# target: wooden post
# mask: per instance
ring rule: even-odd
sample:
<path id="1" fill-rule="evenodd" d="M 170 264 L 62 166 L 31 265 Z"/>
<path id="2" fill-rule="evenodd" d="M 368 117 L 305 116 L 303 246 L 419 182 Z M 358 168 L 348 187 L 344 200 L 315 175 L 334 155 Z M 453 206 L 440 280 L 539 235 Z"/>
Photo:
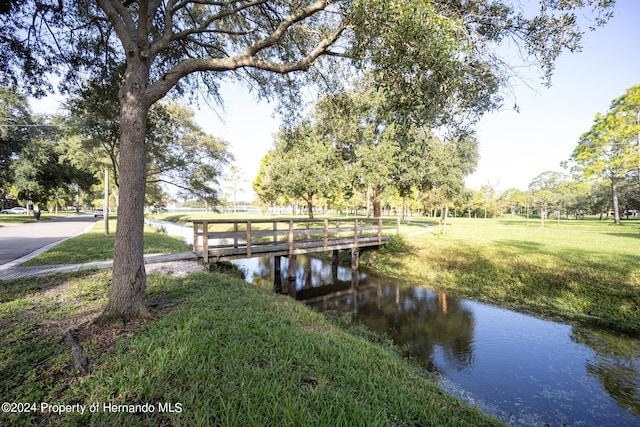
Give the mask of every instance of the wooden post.
<path id="1" fill-rule="evenodd" d="M 355 270 L 354 271 L 358 269 L 359 260 L 358 237 L 358 220 L 356 217 L 354 220 L 354 246 L 352 249 L 352 270 Z"/>
<path id="2" fill-rule="evenodd" d="M 291 255 L 287 258 L 289 259 L 288 266 L 288 281 L 293 282 L 295 282 L 296 278 L 296 257 L 295 255 Z"/>
<path id="3" fill-rule="evenodd" d="M 332 266 L 337 266 L 338 264 L 338 257 L 339 251 L 337 250 L 333 250 L 332 253 Z"/>
<path id="4" fill-rule="evenodd" d="M 281 274 L 281 257 L 279 256 L 274 256 L 274 271 L 276 276 Z"/>
<path id="5" fill-rule="evenodd" d="M 357 248 L 358 244 L 358 219 L 354 219 L 354 247 Z"/>
<path id="6" fill-rule="evenodd" d="M 327 250 L 328 246 L 328 220 L 326 219 L 324 219 L 323 224 L 323 249 L 326 250 Z"/>
<path id="7" fill-rule="evenodd" d="M 273 221 L 273 225 L 272 227 L 274 232 L 273 235 L 273 243 L 276 244 L 277 242 L 278 235 L 277 234 L 277 221 Z"/>
<path id="8" fill-rule="evenodd" d="M 199 237 L 198 234 L 199 226 L 197 222 L 194 222 L 193 225 L 194 232 L 193 237 L 193 249 L 196 253 L 199 248 L 198 237 Z"/>
<path id="9" fill-rule="evenodd" d="M 246 253 L 248 258 L 252 257 L 251 244 L 251 221 L 247 221 L 246 226 Z"/>
<path id="10" fill-rule="evenodd" d="M 400 232 L 400 218 L 398 218 L 396 219 L 397 225 L 397 233 L 399 236 Z"/>
<path id="11" fill-rule="evenodd" d="M 234 222 L 234 243 L 234 249 L 237 249 L 238 247 L 238 239 L 237 235 L 238 231 L 238 223 L 236 222 Z"/>
<path id="12" fill-rule="evenodd" d="M 203 247 L 203 260 L 205 264 L 209 264 L 208 241 L 208 223 L 205 221 L 203 221 L 203 241 L 202 239 Z"/>
<path id="13" fill-rule="evenodd" d="M 355 247 L 351 250 L 352 254 L 352 270 L 354 271 L 358 270 L 359 258 L 359 249 L 356 247 Z"/>
<path id="14" fill-rule="evenodd" d="M 382 218 L 378 218 L 378 244 L 382 244 Z"/>
<path id="15" fill-rule="evenodd" d="M 289 223 L 288 243 L 289 258 L 293 255 L 293 240 L 294 236 L 293 231 L 293 220 L 290 220 Z"/>

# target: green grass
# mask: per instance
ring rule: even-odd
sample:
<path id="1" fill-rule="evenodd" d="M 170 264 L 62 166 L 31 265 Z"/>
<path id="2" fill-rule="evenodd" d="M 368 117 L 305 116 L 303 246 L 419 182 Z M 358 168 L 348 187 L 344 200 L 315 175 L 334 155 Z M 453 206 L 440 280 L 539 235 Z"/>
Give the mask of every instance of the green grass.
<path id="1" fill-rule="evenodd" d="M 0 424 L 95 425 L 259 426 L 270 425 L 342 425 L 346 426 L 433 425 L 498 425 L 496 421 L 450 397 L 391 349 L 346 332 L 321 315 L 288 298 L 218 273 L 191 275 L 183 280 L 154 274 L 148 276 L 148 299 L 161 307 L 155 320 L 146 323 L 137 331 L 109 331 L 84 337 L 79 341 L 90 361 L 90 375 L 82 377 L 67 374 L 72 359 L 59 337 L 62 330 L 104 304 L 109 281 L 108 271 L 71 276 L 32 279 L 32 291 L 22 292 L 19 281 L 0 282 L 3 295 L 10 295 L 0 306 L 0 377 L 4 401 L 74 404 L 154 405 L 154 413 L 105 413 L 101 408 L 96 414 L 0 414 Z M 160 407 L 169 403 L 182 410 L 178 413 L 160 413 Z M 103 337 L 115 337 L 115 347 L 104 348 Z"/>
<path id="2" fill-rule="evenodd" d="M 27 223 L 36 221 L 32 215 L 0 214 L 0 228 L 4 224 L 8 224 Z M 40 220 L 42 221 L 47 219 L 62 218 L 73 215 L 78 215 L 74 212 L 61 212 L 58 214 L 50 213 L 46 212 L 42 212 Z"/>
<path id="3" fill-rule="evenodd" d="M 448 220 L 447 234 L 441 235 L 431 233 L 413 236 L 407 240 L 407 249 L 393 252 L 369 253 L 363 261 L 383 271 L 432 288 L 512 308 L 571 319 L 590 321 L 636 333 L 640 330 L 640 228 L 640 222 L 630 221 L 621 226 L 595 220 L 578 220 L 547 223 L 545 228 L 531 221 L 491 220 L 457 218 Z"/>
<path id="4" fill-rule="evenodd" d="M 104 221 L 98 221 L 91 232 L 80 235 L 65 241 L 46 252 L 21 265 L 28 266 L 66 264 L 73 264 L 109 260 L 113 259 L 117 221 L 112 218 L 109 223 L 110 235 L 104 235 Z M 144 241 L 144 254 L 165 253 L 175 253 L 189 251 L 193 249 L 180 238 L 169 236 L 152 227 L 145 226 Z"/>
<path id="5" fill-rule="evenodd" d="M 59 381 L 71 362 L 71 356 L 61 339 L 63 330 L 77 323 L 82 316 L 98 310 L 104 302 L 109 275 L 105 272 L 97 274 L 85 271 L 71 275 L 60 275 L 5 281 L 0 281 L 0 386 L 4 401 L 15 402 L 40 402 L 54 399 L 57 394 L 69 386 Z M 25 419 L 16 414 L 0 414 L 0 424 L 24 425 L 28 424 Z"/>

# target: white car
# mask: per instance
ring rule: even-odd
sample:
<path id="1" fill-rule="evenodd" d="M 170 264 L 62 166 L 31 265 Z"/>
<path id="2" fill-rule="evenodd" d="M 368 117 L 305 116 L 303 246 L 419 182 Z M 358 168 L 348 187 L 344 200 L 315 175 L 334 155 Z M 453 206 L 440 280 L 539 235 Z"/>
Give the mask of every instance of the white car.
<path id="1" fill-rule="evenodd" d="M 28 214 L 28 210 L 26 208 L 22 207 L 13 207 L 15 208 L 5 209 L 1 211 L 0 212 L 2 214 Z"/>
<path id="2" fill-rule="evenodd" d="M 96 209 L 94 213 L 94 217 L 104 217 L 104 209 L 102 208 L 96 208 Z"/>

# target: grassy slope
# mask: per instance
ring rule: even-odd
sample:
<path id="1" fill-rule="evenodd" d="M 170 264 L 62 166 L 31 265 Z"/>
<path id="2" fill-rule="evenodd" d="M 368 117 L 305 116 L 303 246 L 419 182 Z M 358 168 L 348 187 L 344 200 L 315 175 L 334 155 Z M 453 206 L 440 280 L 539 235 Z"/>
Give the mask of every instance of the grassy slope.
<path id="1" fill-rule="evenodd" d="M 538 223 L 518 221 L 479 220 L 458 218 L 450 219 L 446 235 L 424 234 L 410 237 L 407 250 L 397 253 L 370 253 L 365 261 L 383 271 L 435 288 L 509 307 L 570 318 L 589 320 L 637 333 L 640 323 L 640 222 L 631 222 L 621 227 L 598 221 L 588 221 L 550 222 L 542 229 Z"/>
<path id="2" fill-rule="evenodd" d="M 76 279 L 59 275 L 55 282 L 42 283 L 42 291 L 32 296 L 16 282 L 0 282 L 4 295 L 10 295 L 0 306 L 1 343 L 0 368 L 4 400 L 67 403 L 153 404 L 157 410 L 152 414 L 106 413 L 60 416 L 37 414 L 0 414 L 0 420 L 18 423 L 37 422 L 54 424 L 135 425 L 381 425 L 496 425 L 495 421 L 449 397 L 394 352 L 344 331 L 320 315 L 290 299 L 217 273 L 192 275 L 183 280 L 156 275 L 149 275 L 149 300 L 171 308 L 162 310 L 157 320 L 147 323 L 135 334 L 119 334 L 114 352 L 104 354 L 98 335 L 93 335 L 80 342 L 90 360 L 90 375 L 81 379 L 70 378 L 61 372 L 70 362 L 69 354 L 60 341 L 58 331 L 50 325 L 43 331 L 44 325 L 53 318 L 71 318 L 102 305 L 110 276 L 102 272 Z M 54 295 L 61 284 L 67 288 L 70 304 L 63 308 Z M 181 403 L 181 413 L 158 413 L 159 403 Z"/>

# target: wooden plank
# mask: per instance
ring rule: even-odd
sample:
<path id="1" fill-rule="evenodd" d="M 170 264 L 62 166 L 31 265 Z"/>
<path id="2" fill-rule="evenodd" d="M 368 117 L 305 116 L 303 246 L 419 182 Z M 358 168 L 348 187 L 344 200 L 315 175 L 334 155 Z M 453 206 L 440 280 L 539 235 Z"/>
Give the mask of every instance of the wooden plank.
<path id="1" fill-rule="evenodd" d="M 325 235 L 325 228 L 297 229 L 293 228 L 294 239 L 299 237 L 316 236 L 320 239 Z M 273 237 L 274 235 L 281 236 L 286 236 L 289 234 L 289 230 L 279 230 L 275 231 L 271 230 L 257 230 L 252 227 L 252 237 Z M 224 232 L 209 232 L 209 239 L 227 239 L 245 236 L 245 231 L 240 231 L 236 232 L 230 231 Z M 338 233 L 353 233 L 353 226 L 349 227 L 342 227 L 338 229 L 332 228 L 328 228 L 326 231 L 328 235 L 334 235 Z M 369 226 L 358 230 L 365 232 L 360 235 L 368 234 L 375 235 L 378 231 L 378 226 Z M 395 228 L 383 228 L 383 231 L 392 230 Z"/>
<path id="2" fill-rule="evenodd" d="M 293 252 L 293 242 L 294 238 L 293 229 L 293 220 L 289 221 L 288 243 L 289 254 L 292 254 Z"/>
<path id="3" fill-rule="evenodd" d="M 246 243 L 247 241 L 246 249 L 247 257 L 250 258 L 252 253 L 251 248 L 251 242 L 252 238 L 251 233 L 251 221 L 247 221 L 246 226 Z"/>
<path id="4" fill-rule="evenodd" d="M 306 218 L 279 218 L 277 219 L 251 219 L 251 223 L 270 223 L 277 222 L 285 224 L 290 222 L 299 223 L 314 222 L 320 224 L 324 221 L 324 218 L 316 218 L 312 219 Z M 245 223 L 247 220 L 239 220 L 219 219 L 211 218 L 213 219 L 190 220 L 191 223 L 200 223 L 207 222 L 211 224 L 226 224 L 241 223 Z M 350 222 L 356 219 L 367 221 L 371 221 L 376 218 L 358 217 L 352 217 L 348 218 L 344 217 L 338 217 L 336 218 L 327 218 L 328 221 L 345 221 Z M 395 219 L 390 218 L 386 220 L 392 221 Z"/>
<path id="5" fill-rule="evenodd" d="M 324 251 L 324 241 L 317 239 L 312 239 L 308 240 L 295 240 L 292 249 L 301 248 L 316 248 L 320 251 Z M 284 241 L 276 242 L 267 241 L 261 242 L 254 242 L 251 244 L 252 252 L 255 252 L 260 247 L 289 248 L 289 243 Z M 208 245 L 209 252 L 236 249 L 236 248 L 246 252 L 247 243 L 241 243 L 237 246 L 230 243 L 225 244 L 223 243 L 216 245 Z M 378 245 L 378 240 L 376 236 L 367 236 L 359 240 L 358 246 Z M 329 238 L 327 241 L 327 247 L 337 244 L 349 243 L 349 244 L 353 245 L 353 240 L 349 238 L 343 238 L 339 239 Z M 385 241 L 384 235 L 382 240 Z"/>
<path id="6" fill-rule="evenodd" d="M 323 246 L 324 250 L 326 250 L 328 243 L 328 220 L 324 220 L 323 225 L 324 223 L 323 236 Z"/>
<path id="7" fill-rule="evenodd" d="M 262 253 L 281 252 L 285 254 L 290 250 L 288 242 L 280 242 L 276 244 L 268 241 L 261 245 L 252 245 L 252 254 Z M 293 253 L 299 253 L 320 252 L 324 250 L 324 246 L 322 241 L 310 241 L 306 242 L 297 242 L 296 246 L 292 249 Z M 329 239 L 327 246 L 328 250 L 341 249 L 350 249 L 355 247 L 353 240 L 349 238 L 343 238 L 334 240 Z M 227 252 L 231 254 L 246 254 L 246 247 L 241 245 L 238 249 L 230 246 L 226 247 L 222 246 L 215 249 L 210 249 L 210 254 L 218 256 L 223 255 Z M 358 247 L 378 246 L 378 242 L 376 237 L 360 239 Z M 388 237 L 383 236 L 383 241 L 388 240 Z"/>
<path id="8" fill-rule="evenodd" d="M 208 263 L 209 261 L 208 256 L 209 252 L 208 243 L 208 223 L 204 222 L 203 221 L 202 241 L 203 259 L 204 263 Z"/>

